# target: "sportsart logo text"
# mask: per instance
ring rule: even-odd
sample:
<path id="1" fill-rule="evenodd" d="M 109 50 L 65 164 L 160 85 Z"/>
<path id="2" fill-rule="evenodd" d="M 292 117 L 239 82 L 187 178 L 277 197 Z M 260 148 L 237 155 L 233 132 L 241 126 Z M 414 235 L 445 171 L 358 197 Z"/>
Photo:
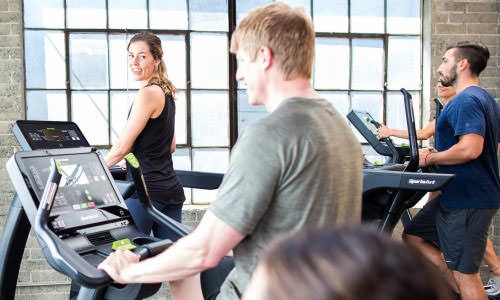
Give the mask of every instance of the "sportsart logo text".
<path id="1" fill-rule="evenodd" d="M 436 180 L 420 179 L 409 179 L 408 183 L 411 184 L 419 184 L 432 185 L 436 184 Z"/>

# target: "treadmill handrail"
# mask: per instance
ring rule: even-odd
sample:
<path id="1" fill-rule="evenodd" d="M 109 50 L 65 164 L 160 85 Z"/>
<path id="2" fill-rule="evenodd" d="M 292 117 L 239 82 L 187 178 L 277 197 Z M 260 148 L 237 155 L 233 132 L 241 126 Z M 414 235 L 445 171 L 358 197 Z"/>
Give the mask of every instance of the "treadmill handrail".
<path id="1" fill-rule="evenodd" d="M 139 163 L 133 154 L 131 152 L 125 156 L 126 161 L 128 162 L 127 166 L 130 170 L 136 189 L 137 194 L 140 202 L 142 206 L 149 216 L 153 218 L 156 222 L 169 229 L 174 233 L 180 237 L 184 237 L 190 233 L 190 231 L 188 227 L 178 222 L 157 210 L 152 204 Z"/>
<path id="2" fill-rule="evenodd" d="M 408 136 L 410 152 L 410 159 L 405 170 L 413 172 L 417 171 L 419 167 L 419 156 L 417 140 L 414 115 L 412 104 L 412 96 L 406 89 L 402 88 L 400 90 L 403 94 L 406 118 L 407 127 L 408 131 Z"/>

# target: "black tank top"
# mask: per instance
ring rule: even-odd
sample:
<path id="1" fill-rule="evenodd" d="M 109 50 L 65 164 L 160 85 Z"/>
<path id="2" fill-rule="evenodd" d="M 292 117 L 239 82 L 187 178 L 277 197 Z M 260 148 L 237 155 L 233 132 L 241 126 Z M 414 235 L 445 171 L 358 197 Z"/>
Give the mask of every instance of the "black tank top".
<path id="1" fill-rule="evenodd" d="M 175 103 L 171 95 L 165 95 L 165 102 L 164 107 L 160 115 L 156 118 L 150 118 L 145 127 L 134 142 L 131 151 L 137 158 L 140 164 L 148 190 L 151 199 L 160 202 L 170 204 L 181 204 L 185 199 L 185 197 L 182 186 L 173 168 L 172 157 L 170 150 L 174 134 L 175 118 Z M 131 172 L 127 171 L 127 179 L 131 180 Z M 131 197 L 137 197 L 136 193 Z M 149 85 L 157 85 L 153 83 Z M 129 166 L 126 170 L 130 170 Z"/>

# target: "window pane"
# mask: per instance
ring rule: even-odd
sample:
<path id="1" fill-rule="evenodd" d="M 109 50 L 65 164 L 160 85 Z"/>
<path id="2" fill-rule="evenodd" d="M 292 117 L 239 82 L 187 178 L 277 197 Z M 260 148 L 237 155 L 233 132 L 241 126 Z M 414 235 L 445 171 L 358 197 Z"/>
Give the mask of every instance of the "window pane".
<path id="1" fill-rule="evenodd" d="M 150 24 L 151 29 L 188 29 L 188 21 L 187 6 L 186 1 L 176 1 L 154 0 L 149 0 Z"/>
<path id="2" fill-rule="evenodd" d="M 364 92 L 351 92 L 351 101 L 352 109 L 368 112 L 374 119 L 380 122 L 382 121 L 382 112 L 383 98 L 382 93 Z M 367 142 L 356 129 L 353 127 L 351 128 L 360 142 Z"/>
<path id="3" fill-rule="evenodd" d="M 133 76 L 130 76 L 128 64 L 128 54 L 127 49 L 128 43 L 132 35 L 124 34 L 113 34 L 108 36 L 109 42 L 110 54 L 109 61 L 110 80 L 111 88 L 122 89 L 137 89 L 140 87 L 140 83 L 134 80 Z"/>
<path id="4" fill-rule="evenodd" d="M 394 34 L 404 33 L 411 34 L 420 34 L 420 1 L 410 0 L 387 0 L 387 32 Z"/>
<path id="5" fill-rule="evenodd" d="M 85 89 L 98 88 L 108 88 L 107 45 L 105 34 L 71 34 L 69 43 L 70 49 L 70 74 L 72 88 L 81 88 Z"/>
<path id="6" fill-rule="evenodd" d="M 111 111 L 110 115 L 111 131 L 111 144 L 115 143 L 122 133 L 125 127 L 131 105 L 135 98 L 137 91 L 132 91 L 128 92 L 111 92 Z"/>
<path id="7" fill-rule="evenodd" d="M 191 38 L 191 87 L 196 88 L 207 88 L 212 89 L 223 88 L 228 88 L 228 44 L 226 34 L 208 34 L 192 33 Z"/>
<path id="8" fill-rule="evenodd" d="M 420 87 L 421 76 L 420 41 L 419 37 L 389 37 L 388 48 L 388 68 L 387 73 L 388 89 L 399 89 L 403 87 L 407 89 L 419 89 Z"/>
<path id="9" fill-rule="evenodd" d="M 66 2 L 67 8 L 67 28 L 106 28 L 106 2 L 101 0 L 72 0 Z"/>
<path id="10" fill-rule="evenodd" d="M 248 104 L 248 96 L 245 90 L 239 90 L 237 95 L 238 115 L 238 134 L 241 134 L 247 126 L 256 122 L 262 118 L 268 115 L 268 113 L 263 105 L 256 106 Z"/>
<path id="11" fill-rule="evenodd" d="M 349 84 L 349 43 L 348 39 L 320 38 L 316 38 L 316 50 L 314 68 L 314 87 L 320 89 L 347 89 Z"/>
<path id="12" fill-rule="evenodd" d="M 175 122 L 175 130 L 176 144 L 187 144 L 187 115 L 186 100 L 186 96 L 185 91 L 181 91 L 177 93 L 175 100 L 176 109 Z"/>
<path id="13" fill-rule="evenodd" d="M 189 0 L 189 16 L 190 26 L 189 26 L 191 30 L 214 31 L 228 31 L 227 0 Z"/>
<path id="14" fill-rule="evenodd" d="M 188 148 L 177 148 L 175 152 L 172 154 L 172 158 L 173 164 L 175 170 L 191 170 L 191 165 L 190 152 Z"/>
<path id="15" fill-rule="evenodd" d="M 186 89 L 186 48 L 185 37 L 182 35 L 161 35 L 159 36 L 162 41 L 163 57 L 167 67 L 168 77 L 177 88 L 182 89 Z"/>
<path id="16" fill-rule="evenodd" d="M 310 17 L 311 15 L 311 1 L 309 0 L 282 0 L 282 2 L 286 3 L 292 7 L 296 8 L 302 8 L 306 14 L 306 15 Z"/>
<path id="17" fill-rule="evenodd" d="M 37 120 L 60 121 L 67 121 L 67 108 L 66 95 L 65 91 L 27 91 L 26 95 L 27 111 L 26 115 L 28 120 Z"/>
<path id="18" fill-rule="evenodd" d="M 382 93 L 370 92 L 352 92 L 351 97 L 352 109 L 368 112 L 374 119 L 381 122 L 382 120 L 382 110 L 383 100 Z"/>
<path id="19" fill-rule="evenodd" d="M 228 96 L 228 92 L 210 91 L 193 91 L 191 97 L 191 112 L 192 142 L 193 146 L 229 146 L 229 138 L 228 131 L 229 119 Z"/>
<path id="20" fill-rule="evenodd" d="M 373 0 L 369 1 L 363 0 L 351 0 L 351 32 L 362 33 L 384 33 L 384 0 Z"/>
<path id="21" fill-rule="evenodd" d="M 320 95 L 330 102 L 334 107 L 341 115 L 345 117 L 348 114 L 349 110 L 349 97 L 347 92 L 320 92 Z"/>
<path id="22" fill-rule="evenodd" d="M 221 173 L 225 173 L 227 170 L 229 158 L 229 153 L 228 149 L 193 149 L 193 170 L 198 171 Z M 204 204 L 212 202 L 216 198 L 216 194 L 218 190 L 207 190 L 193 189 L 193 193 L 192 204 Z"/>
<path id="23" fill-rule="evenodd" d="M 387 95 L 386 118 L 387 122 L 387 126 L 391 128 L 402 129 L 407 129 L 406 124 L 405 106 L 404 101 L 403 94 L 400 92 L 388 92 Z M 420 130 L 420 93 L 415 92 L 411 92 L 412 101 L 413 107 L 413 114 L 415 118 L 415 127 Z"/>
<path id="24" fill-rule="evenodd" d="M 72 120 L 79 126 L 91 145 L 105 145 L 109 144 L 108 127 L 108 100 L 107 93 L 103 92 L 72 92 Z"/>
<path id="25" fill-rule="evenodd" d="M 147 28 L 147 21 L 146 0 L 108 0 L 109 28 L 127 29 L 134 28 Z"/>
<path id="26" fill-rule="evenodd" d="M 65 56 L 64 33 L 59 31 L 35 31 L 25 30 L 25 44 L 26 74 L 26 88 L 65 88 L 66 77 L 65 76 Z"/>
<path id="27" fill-rule="evenodd" d="M 403 96 L 401 92 L 388 92 L 387 95 L 386 118 L 388 127 L 396 129 L 407 130 L 405 109 Z M 416 129 L 421 129 L 420 114 L 420 93 L 411 92 L 412 96 L 412 100 L 415 122 Z M 399 144 L 405 142 L 403 143 L 408 143 L 407 139 L 394 138 L 394 141 Z"/>
<path id="28" fill-rule="evenodd" d="M 272 0 L 244 0 L 246 1 L 241 1 L 237 2 L 236 7 L 237 20 L 237 24 L 248 14 L 251 9 L 258 7 L 263 6 L 272 2 Z"/>
<path id="29" fill-rule="evenodd" d="M 352 51 L 353 55 L 352 66 L 352 89 L 373 90 L 382 90 L 384 82 L 384 58 L 383 41 L 376 39 L 353 39 L 352 44 Z"/>
<path id="30" fill-rule="evenodd" d="M 313 1 L 314 28 L 316 32 L 348 32 L 348 7 L 347 0 L 330 0 L 328 1 Z"/>
<path id="31" fill-rule="evenodd" d="M 24 26 L 28 28 L 64 28 L 64 0 L 46 0 L 42 1 L 38 0 L 23 0 L 24 10 Z"/>

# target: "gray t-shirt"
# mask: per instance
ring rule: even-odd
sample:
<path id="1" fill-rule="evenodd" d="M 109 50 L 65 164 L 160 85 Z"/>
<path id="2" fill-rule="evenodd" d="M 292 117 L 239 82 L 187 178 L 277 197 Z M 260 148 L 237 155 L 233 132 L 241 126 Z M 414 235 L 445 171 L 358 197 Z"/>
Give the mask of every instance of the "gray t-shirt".
<path id="1" fill-rule="evenodd" d="M 216 216 L 230 226 L 248 235 L 234 248 L 234 258 L 235 266 L 222 286 L 218 299 L 238 299 L 235 287 L 243 294 L 252 273 L 258 262 L 261 251 L 273 238 L 281 233 L 295 231 L 305 226 L 317 227 L 330 226 L 338 224 L 359 224 L 361 219 L 362 171 L 362 155 L 361 146 L 344 119 L 326 100 L 318 99 L 289 98 L 283 101 L 275 111 L 255 124 L 247 127 L 232 150 L 229 168 L 218 191 L 217 198 L 209 208 Z"/>

